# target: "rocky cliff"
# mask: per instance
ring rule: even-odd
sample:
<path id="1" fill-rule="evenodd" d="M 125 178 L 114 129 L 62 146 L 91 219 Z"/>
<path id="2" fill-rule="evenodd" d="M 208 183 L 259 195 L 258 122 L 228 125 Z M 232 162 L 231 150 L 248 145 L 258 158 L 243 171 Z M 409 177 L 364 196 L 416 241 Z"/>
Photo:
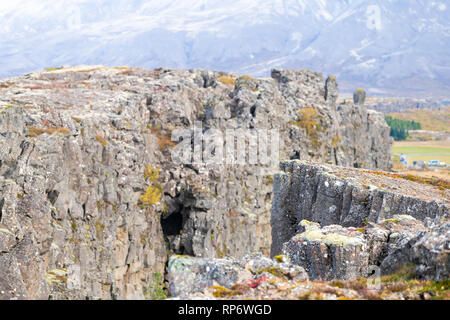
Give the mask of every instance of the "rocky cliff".
<path id="1" fill-rule="evenodd" d="M 273 204 L 271 221 L 272 229 L 272 256 L 283 253 L 290 257 L 292 263 L 302 266 L 307 270 L 311 279 L 327 280 L 340 279 L 349 280 L 367 276 L 368 267 L 379 267 L 380 274 L 392 274 L 402 267 L 409 264 L 415 266 L 412 271 L 417 277 L 440 281 L 447 280 L 450 275 L 449 265 L 450 233 L 449 215 L 450 191 L 448 181 L 430 179 L 392 173 L 314 164 L 299 161 L 281 162 L 282 172 L 275 176 L 274 187 L 275 198 Z"/>
<path id="2" fill-rule="evenodd" d="M 304 161 L 288 161 L 280 163 L 282 171 L 275 176 L 274 189 L 275 195 L 272 212 L 272 259 L 257 254 L 249 255 L 239 259 L 205 259 L 182 256 L 171 256 L 168 271 L 172 298 L 197 299 L 329 299 L 333 300 L 364 299 L 394 299 L 407 300 L 450 299 L 450 229 L 449 214 L 450 186 L 448 181 L 384 172 L 309 163 Z"/>
<path id="3" fill-rule="evenodd" d="M 271 79 L 256 79 L 229 73 L 194 70 L 148 70 L 123 67 L 81 67 L 54 69 L 0 81 L 0 298 L 41 299 L 51 298 L 90 299 L 118 299 L 141 298 L 155 274 L 164 274 L 167 257 L 172 253 L 203 257 L 241 256 L 256 251 L 268 254 L 271 243 L 270 214 L 272 203 L 272 167 L 258 164 L 178 164 L 171 158 L 175 144 L 170 135 L 178 129 L 201 124 L 203 133 L 208 129 L 254 129 L 277 130 L 280 138 L 279 154 L 281 159 L 306 159 L 353 167 L 390 169 L 390 132 L 380 114 L 368 110 L 361 104 L 335 106 L 338 90 L 336 80 L 330 76 L 325 83 L 321 74 L 305 71 L 273 70 Z"/>

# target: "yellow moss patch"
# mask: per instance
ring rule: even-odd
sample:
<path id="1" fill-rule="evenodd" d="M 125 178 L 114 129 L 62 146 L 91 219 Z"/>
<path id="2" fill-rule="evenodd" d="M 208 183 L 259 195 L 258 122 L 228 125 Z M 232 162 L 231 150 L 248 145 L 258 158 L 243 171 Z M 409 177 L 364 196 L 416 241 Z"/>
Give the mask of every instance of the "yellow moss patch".
<path id="1" fill-rule="evenodd" d="M 245 80 L 253 80 L 254 78 L 250 76 L 246 75 L 242 75 L 244 76 L 240 76 L 239 78 Z"/>
<path id="2" fill-rule="evenodd" d="M 267 268 L 257 271 L 257 274 L 265 273 L 269 273 L 276 276 L 281 278 L 282 276 L 283 278 L 284 274 L 281 269 L 282 268 L 276 267 L 269 267 L 271 268 Z"/>
<path id="3" fill-rule="evenodd" d="M 96 234 L 99 239 L 102 236 L 104 228 L 105 228 L 105 225 L 99 220 L 98 220 L 95 226 L 96 230 Z"/>
<path id="4" fill-rule="evenodd" d="M 50 72 L 63 69 L 63 67 L 48 67 L 50 68 L 45 68 L 44 71 L 49 72 Z"/>
<path id="5" fill-rule="evenodd" d="M 217 78 L 217 82 L 218 81 L 224 84 L 229 85 L 235 85 L 235 79 L 233 77 L 227 76 L 220 76 Z"/>
<path id="6" fill-rule="evenodd" d="M 215 298 L 220 298 L 232 296 L 235 296 L 243 294 L 245 292 L 244 288 L 242 288 L 238 285 L 234 285 L 232 289 L 230 289 L 220 286 L 213 286 L 209 289 L 213 289 L 214 290 L 213 293 L 212 293 Z"/>
<path id="7" fill-rule="evenodd" d="M 151 165 L 147 165 L 144 171 L 144 177 L 146 180 L 150 180 L 153 183 L 155 183 L 159 177 L 159 175 L 160 169 L 152 167 Z"/>
<path id="8" fill-rule="evenodd" d="M 278 255 L 273 258 L 277 261 L 277 262 L 282 263 L 286 261 L 287 260 L 287 256 L 285 255 Z"/>
<path id="9" fill-rule="evenodd" d="M 101 136 L 103 135 L 97 134 L 95 138 L 96 140 L 97 141 L 101 143 L 104 147 L 106 147 L 108 143 L 106 139 Z"/>
<path id="10" fill-rule="evenodd" d="M 143 208 L 153 206 L 151 205 L 157 204 L 161 202 L 161 198 L 163 194 L 163 188 L 158 182 L 160 169 L 152 166 L 148 164 L 144 170 L 144 179 L 150 184 L 147 188 L 145 193 L 140 195 L 138 205 Z M 165 205 L 165 209 L 167 212 L 167 208 Z"/>
<path id="11" fill-rule="evenodd" d="M 318 133 L 323 131 L 320 121 L 321 117 L 318 110 L 312 107 L 305 107 L 307 108 L 300 109 L 298 113 L 299 113 L 299 121 L 290 122 L 291 125 L 295 125 L 299 128 L 304 128 L 308 136 L 313 139 L 312 144 L 316 146 L 319 145 L 318 140 Z"/>
<path id="12" fill-rule="evenodd" d="M 57 268 L 51 270 L 46 273 L 46 281 L 49 285 L 53 284 L 57 284 L 58 285 L 63 283 L 67 283 L 67 270 L 64 268 Z"/>
<path id="13" fill-rule="evenodd" d="M 139 204 L 142 206 L 150 206 L 161 202 L 162 191 L 158 188 L 154 188 L 156 187 L 149 186 L 144 194 L 139 197 Z"/>
<path id="14" fill-rule="evenodd" d="M 341 138 L 340 134 L 339 136 L 334 136 L 331 141 L 331 143 L 333 147 L 337 147 L 342 138 Z"/>

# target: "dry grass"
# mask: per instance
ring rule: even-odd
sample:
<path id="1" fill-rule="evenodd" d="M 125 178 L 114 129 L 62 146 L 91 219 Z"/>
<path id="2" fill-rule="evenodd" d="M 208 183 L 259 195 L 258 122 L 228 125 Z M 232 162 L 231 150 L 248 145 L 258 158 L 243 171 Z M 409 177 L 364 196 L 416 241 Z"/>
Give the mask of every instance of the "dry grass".
<path id="1" fill-rule="evenodd" d="M 312 138 L 317 139 L 317 133 L 322 130 L 320 123 L 320 118 L 318 110 L 312 107 L 306 107 L 298 111 L 299 115 L 299 120 L 295 122 L 291 122 L 290 124 L 295 125 L 300 128 L 304 128 L 308 136 Z"/>
<path id="2" fill-rule="evenodd" d="M 28 129 L 28 136 L 32 137 L 36 137 L 42 134 L 46 133 L 51 135 L 51 134 L 55 133 L 70 134 L 70 131 L 66 128 L 61 127 L 57 128 L 41 128 L 33 126 L 29 126 Z"/>
<path id="3" fill-rule="evenodd" d="M 440 148 L 450 148 L 450 141 L 446 141 L 444 140 L 442 141 L 402 141 L 394 142 L 394 147 L 421 147 Z"/>
<path id="4" fill-rule="evenodd" d="M 444 170 L 440 170 L 432 171 L 434 170 L 424 171 L 418 171 L 414 170 L 402 171 L 402 173 L 407 174 L 432 178 L 442 179 L 445 180 L 450 181 L 450 170 L 448 169 L 442 169 Z"/>
<path id="5" fill-rule="evenodd" d="M 363 171 L 374 175 L 385 176 L 396 179 L 403 179 L 414 182 L 423 184 L 430 185 L 442 191 L 450 189 L 450 180 L 440 179 L 436 177 L 428 177 L 420 176 L 409 174 L 404 174 L 392 173 L 388 172 L 376 171 L 365 170 Z"/>
<path id="6" fill-rule="evenodd" d="M 163 131 L 160 127 L 154 127 L 148 126 L 148 128 L 151 132 L 157 136 L 158 140 L 158 144 L 161 151 L 165 151 L 168 147 L 173 147 L 177 144 L 175 142 L 171 140 L 170 136 L 171 134 L 170 129 L 165 131 L 169 131 L 167 135 L 163 133 L 164 129 Z"/>

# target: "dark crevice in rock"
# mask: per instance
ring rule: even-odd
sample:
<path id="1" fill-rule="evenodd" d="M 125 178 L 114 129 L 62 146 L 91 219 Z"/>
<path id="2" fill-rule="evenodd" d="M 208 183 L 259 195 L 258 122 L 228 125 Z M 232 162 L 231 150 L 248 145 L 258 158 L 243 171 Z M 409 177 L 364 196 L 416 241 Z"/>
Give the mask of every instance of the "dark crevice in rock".
<path id="1" fill-rule="evenodd" d="M 169 236 L 174 235 L 172 236 L 179 235 L 183 227 L 183 217 L 180 211 L 178 211 L 171 214 L 167 217 L 166 218 L 162 217 L 161 219 L 161 223 L 164 235 Z"/>
<path id="2" fill-rule="evenodd" d="M 47 194 L 47 198 L 50 202 L 53 206 L 54 205 L 59 195 L 59 191 L 55 190 L 51 190 L 46 192 Z"/>
<path id="3" fill-rule="evenodd" d="M 83 217 L 86 217 L 86 203 L 83 203 L 82 206 L 83 213 Z"/>
<path id="4" fill-rule="evenodd" d="M 316 202 L 318 194 L 319 182 L 318 183 L 314 183 L 313 187 L 314 189 L 312 194 L 311 205 L 310 209 L 311 210 L 309 210 L 312 214 L 314 206 Z"/>
<path id="5" fill-rule="evenodd" d="M 4 203 L 4 199 L 1 199 L 0 202 L 0 221 L 1 223 L 2 215 L 2 211 Z"/>
<path id="6" fill-rule="evenodd" d="M 300 153 L 298 151 L 294 151 L 296 152 L 290 157 L 290 160 L 299 160 L 300 158 Z"/>
<path id="7" fill-rule="evenodd" d="M 256 106 L 252 106 L 250 109 L 250 112 L 253 117 L 257 116 L 256 115 Z"/>
<path id="8" fill-rule="evenodd" d="M 22 141 L 20 145 L 21 151 L 20 156 L 19 154 L 19 159 L 21 158 L 28 148 L 29 144 L 30 143 L 26 141 Z"/>

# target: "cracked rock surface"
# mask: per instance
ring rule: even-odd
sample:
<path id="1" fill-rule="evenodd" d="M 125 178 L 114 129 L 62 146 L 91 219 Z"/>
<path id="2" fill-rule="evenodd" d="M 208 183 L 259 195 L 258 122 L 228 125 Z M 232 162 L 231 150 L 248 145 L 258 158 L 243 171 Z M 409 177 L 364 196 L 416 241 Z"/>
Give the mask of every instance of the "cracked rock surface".
<path id="1" fill-rule="evenodd" d="M 413 266 L 411 272 L 416 278 L 437 281 L 448 280 L 450 265 L 449 257 L 450 241 L 448 214 L 449 192 L 425 181 L 417 182 L 410 181 L 409 177 L 393 176 L 388 173 L 352 169 L 294 161 L 282 163 L 283 172 L 276 175 L 274 188 L 275 196 L 272 212 L 272 256 L 283 253 L 289 257 L 292 263 L 302 266 L 313 280 L 350 280 L 369 276 L 375 267 L 382 276 L 392 274 L 406 265 Z M 366 185 L 368 180 L 374 185 Z M 422 194 L 416 193 L 421 188 Z"/>
<path id="2" fill-rule="evenodd" d="M 261 165 L 228 165 L 175 164 L 170 154 L 174 147 L 171 135 L 175 129 L 190 128 L 198 121 L 204 129 L 277 129 L 280 135 L 280 159 L 304 159 L 355 167 L 390 169 L 391 163 L 389 130 L 381 114 L 368 110 L 362 105 L 335 105 L 338 89 L 335 79 L 330 78 L 326 83 L 320 73 L 273 70 L 271 79 L 255 79 L 230 73 L 201 70 L 150 70 L 123 67 L 80 66 L 33 73 L 0 81 L 0 299 L 142 299 L 154 273 L 164 274 L 168 256 L 172 253 L 211 258 L 229 255 L 241 257 L 250 252 L 269 253 L 271 241 L 270 214 L 273 196 L 273 168 Z"/>

